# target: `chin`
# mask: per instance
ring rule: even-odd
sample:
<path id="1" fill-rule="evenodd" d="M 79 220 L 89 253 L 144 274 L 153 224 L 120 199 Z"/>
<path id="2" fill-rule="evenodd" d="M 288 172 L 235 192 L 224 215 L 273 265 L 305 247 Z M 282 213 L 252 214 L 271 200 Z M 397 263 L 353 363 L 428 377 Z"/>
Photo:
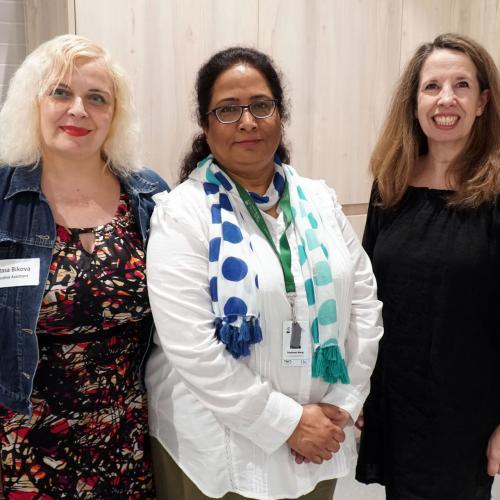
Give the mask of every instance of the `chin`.
<path id="1" fill-rule="evenodd" d="M 101 160 L 101 156 L 100 151 L 97 152 L 93 151 L 83 150 L 80 148 L 64 148 L 56 151 L 52 151 L 52 155 L 61 159 L 64 159 L 72 161 L 77 161 L 81 162 L 86 160 L 90 162 L 91 161 Z"/>

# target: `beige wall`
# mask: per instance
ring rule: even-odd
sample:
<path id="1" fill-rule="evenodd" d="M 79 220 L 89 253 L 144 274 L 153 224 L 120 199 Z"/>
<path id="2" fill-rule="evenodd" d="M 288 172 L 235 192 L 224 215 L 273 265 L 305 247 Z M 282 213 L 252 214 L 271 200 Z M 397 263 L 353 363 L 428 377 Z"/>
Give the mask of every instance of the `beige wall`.
<path id="1" fill-rule="evenodd" d="M 284 73 L 292 110 L 287 136 L 292 149 L 292 162 L 302 174 L 324 179 L 335 188 L 357 231 L 362 231 L 371 182 L 367 169 L 368 159 L 384 115 L 388 101 L 402 67 L 416 46 L 441 32 L 456 31 L 471 35 L 483 43 L 500 63 L 500 0 L 105 0 L 27 0 L 28 38 L 30 47 L 58 32 L 75 32 L 91 38 L 107 47 L 132 76 L 144 132 L 144 149 L 147 163 L 174 183 L 179 163 L 195 130 L 193 85 L 196 70 L 211 53 L 232 44 L 252 45 L 271 54 Z"/>
<path id="2" fill-rule="evenodd" d="M 9 81 L 21 62 L 22 62 L 26 55 L 25 19 L 24 12 L 24 0 L 0 0 L 0 106 L 6 95 Z"/>

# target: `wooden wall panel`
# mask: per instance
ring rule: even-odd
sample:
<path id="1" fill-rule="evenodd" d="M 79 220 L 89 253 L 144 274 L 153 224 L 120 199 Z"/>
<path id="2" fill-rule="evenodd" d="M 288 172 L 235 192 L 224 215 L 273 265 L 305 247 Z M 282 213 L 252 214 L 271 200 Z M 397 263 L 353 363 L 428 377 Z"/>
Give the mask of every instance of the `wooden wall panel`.
<path id="1" fill-rule="evenodd" d="M 73 5 L 73 0 L 25 0 L 26 18 L 26 32 L 28 53 L 30 52 L 43 42 L 61 34 L 70 33 L 75 33 Z"/>
<path id="2" fill-rule="evenodd" d="M 0 24 L 0 44 L 25 45 L 25 35 L 24 30 L 19 29 L 18 23 L 5 22 Z"/>
<path id="3" fill-rule="evenodd" d="M 476 38 L 487 47 L 500 66 L 500 0 L 237 0 L 51 0 L 26 0 L 28 44 L 30 48 L 58 33 L 73 31 L 93 39 L 107 47 L 131 75 L 135 88 L 139 113 L 143 124 L 146 162 L 172 182 L 176 179 L 179 162 L 190 143 L 191 136 L 195 130 L 193 85 L 196 70 L 210 54 L 228 45 L 241 44 L 255 46 L 271 54 L 283 71 L 291 105 L 291 120 L 287 128 L 287 135 L 292 151 L 292 163 L 305 175 L 324 179 L 335 189 L 359 231 L 362 225 L 363 214 L 358 211 L 368 199 L 371 180 L 367 170 L 368 160 L 386 111 L 387 105 L 402 67 L 418 45 L 444 31 L 458 31 Z"/>
<path id="4" fill-rule="evenodd" d="M 13 23 L 24 24 L 24 4 L 23 0 L 0 0 L 0 22 L 2 25 L 8 23 Z"/>
<path id="5" fill-rule="evenodd" d="M 77 32 L 102 44 L 119 60 L 133 79 L 145 138 L 144 146 L 146 162 L 172 183 L 176 179 L 179 163 L 190 143 L 190 139 L 197 128 L 194 115 L 194 81 L 196 72 L 204 60 L 215 51 L 229 45 L 238 44 L 255 45 L 258 29 L 258 17 L 257 0 L 203 0 L 142 1 L 139 9 L 136 0 L 76 0 L 75 9 Z M 100 16 L 94 16 L 97 9 Z"/>
<path id="6" fill-rule="evenodd" d="M 348 215 L 347 217 L 354 230 L 358 236 L 361 241 L 366 221 L 366 214 L 362 215 Z"/>
<path id="7" fill-rule="evenodd" d="M 494 0 L 404 0 L 402 22 L 401 57 L 401 69 L 419 44 L 431 41 L 440 33 L 455 32 L 471 36 L 481 43 L 488 49 L 500 67 L 500 1 Z"/>
<path id="8" fill-rule="evenodd" d="M 14 0 L 6 1 L 0 0 L 0 107 L 7 93 L 9 81 L 26 54 L 24 0 Z"/>
<path id="9" fill-rule="evenodd" d="M 391 90 L 392 84 L 398 77 L 402 0 L 368 0 L 348 1 L 310 0 L 261 0 L 259 12 L 259 46 L 273 56 L 284 72 L 292 104 L 292 119 L 287 133 L 293 152 L 293 162 L 301 173 L 317 178 L 323 178 L 336 189 L 342 203 L 350 204 L 364 203 L 368 200 L 371 182 L 367 170 L 369 155 L 376 138 Z"/>

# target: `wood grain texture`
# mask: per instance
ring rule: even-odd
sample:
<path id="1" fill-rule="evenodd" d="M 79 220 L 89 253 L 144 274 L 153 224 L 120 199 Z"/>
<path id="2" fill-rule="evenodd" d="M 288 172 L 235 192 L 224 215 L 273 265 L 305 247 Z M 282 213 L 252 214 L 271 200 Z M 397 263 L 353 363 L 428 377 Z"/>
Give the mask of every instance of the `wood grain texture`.
<path id="1" fill-rule="evenodd" d="M 364 229 L 366 222 L 366 214 L 362 215 L 348 215 L 347 218 L 352 226 L 359 239 L 362 240 Z"/>
<path id="2" fill-rule="evenodd" d="M 26 55 L 26 44 L 24 10 L 24 0 L 12 0 L 10 1 L 0 0 L 0 107 L 6 96 L 10 80 L 16 70 Z"/>
<path id="3" fill-rule="evenodd" d="M 259 11 L 259 47 L 273 56 L 284 72 L 292 104 L 292 119 L 287 133 L 293 152 L 293 163 L 302 174 L 317 178 L 323 178 L 335 188 L 342 203 L 362 203 L 368 200 L 371 183 L 367 169 L 370 152 L 377 136 L 390 94 L 392 82 L 398 78 L 402 0 L 368 0 L 346 1 L 313 0 L 309 1 L 289 0 L 262 0 Z"/>
<path id="4" fill-rule="evenodd" d="M 24 59 L 26 55 L 26 46 L 17 44 L 0 44 L 0 64 L 20 64 Z M 23 30 L 24 32 L 24 26 L 22 26 Z"/>
<path id="5" fill-rule="evenodd" d="M 136 0 L 108 0 L 104 3 L 99 0 L 76 0 L 75 7 L 78 33 L 91 38 L 107 47 L 113 55 L 125 68 L 133 80 L 144 133 L 145 162 L 159 172 L 172 184 L 176 181 L 180 161 L 190 144 L 192 135 L 198 129 L 194 115 L 194 84 L 196 73 L 202 63 L 214 52 L 226 46 L 237 44 L 254 45 L 257 38 L 258 9 L 256 0 L 206 0 L 202 2 L 194 0 L 172 0 L 168 2 L 147 0 L 143 1 L 138 9 Z M 96 20 L 94 15 L 95 8 L 99 8 L 100 15 Z M 112 18 L 113 29 L 108 29 Z"/>
<path id="6" fill-rule="evenodd" d="M 363 215 L 367 213 L 368 205 L 368 203 L 362 203 L 360 204 L 343 204 L 342 206 L 343 212 L 347 215 Z"/>
<path id="7" fill-rule="evenodd" d="M 26 20 L 26 32 L 28 53 L 42 43 L 58 35 L 74 32 L 74 21 L 72 18 L 72 13 L 71 4 L 74 0 L 26 0 L 25 6 Z"/>
<path id="8" fill-rule="evenodd" d="M 3 23 L 24 23 L 24 3 L 22 0 L 18 0 L 10 1 L 0 0 L 0 21 Z"/>
<path id="9" fill-rule="evenodd" d="M 470 36 L 485 46 L 489 50 L 497 65 L 500 65 L 500 2 L 495 0 L 404 0 L 402 22 L 401 57 L 401 69 L 418 46 L 423 43 L 432 41 L 439 33 L 454 32 Z"/>
<path id="10" fill-rule="evenodd" d="M 106 46 L 130 74 L 135 88 L 138 111 L 143 124 L 145 161 L 172 182 L 176 179 L 180 160 L 188 148 L 194 131 L 198 130 L 194 114 L 194 81 L 197 69 L 211 53 L 229 45 L 240 44 L 255 46 L 269 53 L 282 69 L 291 104 L 291 120 L 286 130 L 294 165 L 305 175 L 324 179 L 335 188 L 342 204 L 359 205 L 367 202 L 371 184 L 368 168 L 368 160 L 385 114 L 388 102 L 402 67 L 417 45 L 444 31 L 458 31 L 475 37 L 490 50 L 496 61 L 500 64 L 500 0 L 238 0 L 105 0 L 27 0 L 27 10 L 32 12 L 31 18 L 51 23 L 53 28 L 45 27 L 35 38 L 39 39 L 64 23 L 69 31 L 73 18 L 77 32 Z"/>
<path id="11" fill-rule="evenodd" d="M 19 29 L 20 27 L 19 23 L 4 22 L 0 21 L 0 44 L 19 45 L 25 45 L 25 33 L 23 29 Z"/>

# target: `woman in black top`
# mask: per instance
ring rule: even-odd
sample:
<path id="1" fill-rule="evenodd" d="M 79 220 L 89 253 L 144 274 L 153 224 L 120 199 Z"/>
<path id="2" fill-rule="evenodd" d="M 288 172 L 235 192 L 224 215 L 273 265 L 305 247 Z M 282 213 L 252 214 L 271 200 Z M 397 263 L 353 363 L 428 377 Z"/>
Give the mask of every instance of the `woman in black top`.
<path id="1" fill-rule="evenodd" d="M 364 246 L 372 259 L 382 301 L 385 331 L 372 381 L 372 391 L 365 404 L 357 479 L 366 483 L 378 482 L 386 486 L 387 499 L 400 500 L 485 500 L 490 498 L 493 477 L 500 470 L 500 208 L 498 195 L 500 191 L 500 91 L 498 70 L 486 50 L 471 39 L 453 34 L 445 34 L 418 48 L 403 74 L 397 89 L 381 136 L 372 156 L 371 167 L 375 179 L 364 238 Z"/>

